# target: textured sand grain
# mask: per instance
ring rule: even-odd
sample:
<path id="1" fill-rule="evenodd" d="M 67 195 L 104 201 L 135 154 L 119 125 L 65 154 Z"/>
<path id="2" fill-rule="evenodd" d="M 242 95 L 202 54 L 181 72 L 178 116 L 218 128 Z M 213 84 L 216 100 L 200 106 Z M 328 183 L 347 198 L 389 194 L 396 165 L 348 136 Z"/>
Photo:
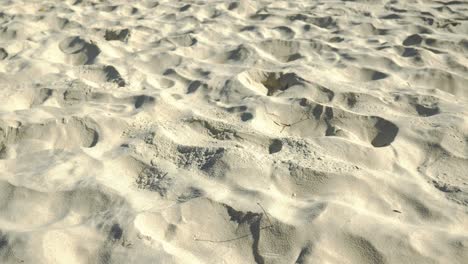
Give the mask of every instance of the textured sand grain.
<path id="1" fill-rule="evenodd" d="M 0 262 L 45 264 L 104 263 L 362 263 L 466 263 L 468 254 L 468 2 L 420 0 L 291 1 L 153 0 L 76 0 L 58 1 L 0 0 Z"/>

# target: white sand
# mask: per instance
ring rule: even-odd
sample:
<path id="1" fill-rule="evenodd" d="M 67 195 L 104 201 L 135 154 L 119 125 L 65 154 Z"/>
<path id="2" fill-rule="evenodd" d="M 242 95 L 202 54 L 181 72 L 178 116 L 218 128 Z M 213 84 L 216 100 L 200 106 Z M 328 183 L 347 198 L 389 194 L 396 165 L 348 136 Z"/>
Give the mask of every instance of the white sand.
<path id="1" fill-rule="evenodd" d="M 311 1 L 139 0 L 40 0 L 0 0 L 0 263 L 299 263 L 468 263 L 468 1 L 399 0 Z"/>

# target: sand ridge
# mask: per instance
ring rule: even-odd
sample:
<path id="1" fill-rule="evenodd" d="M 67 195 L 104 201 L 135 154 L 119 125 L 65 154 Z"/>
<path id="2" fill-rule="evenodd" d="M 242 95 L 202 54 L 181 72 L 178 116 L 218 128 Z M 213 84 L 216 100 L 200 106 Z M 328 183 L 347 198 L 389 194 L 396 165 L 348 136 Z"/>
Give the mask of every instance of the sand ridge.
<path id="1" fill-rule="evenodd" d="M 216 263 L 464 263 L 468 257 L 468 4 L 463 1 L 403 0 L 310 1 L 140 0 L 117 1 L 95 0 L 36 1 L 3 0 L 0 9 L 0 263 Z"/>

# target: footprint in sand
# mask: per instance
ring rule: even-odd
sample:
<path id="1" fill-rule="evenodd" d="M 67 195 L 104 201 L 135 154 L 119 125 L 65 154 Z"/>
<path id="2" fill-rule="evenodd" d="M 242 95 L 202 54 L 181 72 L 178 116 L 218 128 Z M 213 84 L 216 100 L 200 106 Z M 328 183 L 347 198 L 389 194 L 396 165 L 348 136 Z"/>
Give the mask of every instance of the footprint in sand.
<path id="1" fill-rule="evenodd" d="M 66 62 L 72 65 L 79 65 L 92 64 L 100 52 L 99 48 L 95 45 L 85 40 L 78 36 L 71 36 L 62 40 L 59 44 L 59 49 L 65 54 Z"/>

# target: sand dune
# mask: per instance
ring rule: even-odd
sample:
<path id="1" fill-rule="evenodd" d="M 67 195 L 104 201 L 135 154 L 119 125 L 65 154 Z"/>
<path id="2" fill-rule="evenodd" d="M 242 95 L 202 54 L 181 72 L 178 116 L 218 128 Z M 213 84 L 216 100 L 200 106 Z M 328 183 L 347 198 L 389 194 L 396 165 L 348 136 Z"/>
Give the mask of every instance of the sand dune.
<path id="1" fill-rule="evenodd" d="M 0 263 L 299 263 L 467 263 L 468 253 L 468 1 L 402 0 L 309 1 L 231 0 L 118 0 L 82 0 L 50 1 L 2 0 L 0 6 Z"/>

